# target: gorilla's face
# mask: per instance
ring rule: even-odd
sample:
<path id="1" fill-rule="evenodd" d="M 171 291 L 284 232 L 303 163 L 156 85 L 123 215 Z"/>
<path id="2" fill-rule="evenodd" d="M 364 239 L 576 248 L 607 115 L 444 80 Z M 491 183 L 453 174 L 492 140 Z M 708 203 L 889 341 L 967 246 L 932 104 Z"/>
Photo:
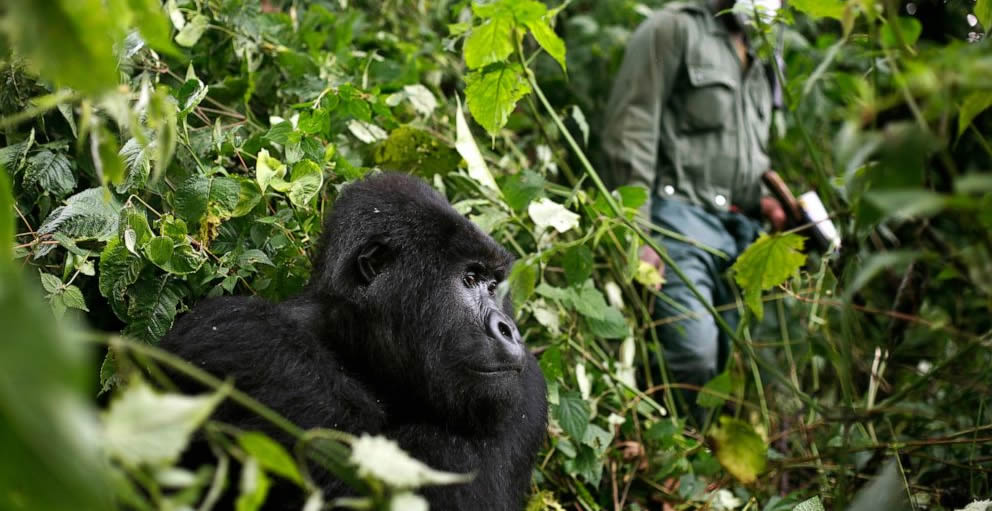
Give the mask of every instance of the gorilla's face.
<path id="1" fill-rule="evenodd" d="M 507 405 L 519 401 L 529 356 L 513 319 L 509 297 L 501 297 L 499 290 L 514 258 L 501 246 L 458 213 L 440 195 L 423 182 L 406 176 L 382 175 L 347 187 L 338 200 L 325 232 L 330 242 L 317 269 L 318 281 L 326 293 L 353 305 L 355 323 L 361 325 L 346 348 L 351 359 L 376 372 L 376 386 L 388 387 L 396 400 L 447 415 L 472 418 L 476 424 L 515 407 Z"/>

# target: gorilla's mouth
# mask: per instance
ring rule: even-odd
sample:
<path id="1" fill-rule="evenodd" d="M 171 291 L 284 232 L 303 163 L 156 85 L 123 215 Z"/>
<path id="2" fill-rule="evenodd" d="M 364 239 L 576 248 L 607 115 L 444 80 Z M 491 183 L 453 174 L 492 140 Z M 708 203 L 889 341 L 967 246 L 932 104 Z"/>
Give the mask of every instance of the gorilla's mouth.
<path id="1" fill-rule="evenodd" d="M 469 372 L 482 376 L 487 377 L 512 376 L 520 373 L 523 367 L 519 365 L 499 365 L 499 366 L 468 368 Z"/>

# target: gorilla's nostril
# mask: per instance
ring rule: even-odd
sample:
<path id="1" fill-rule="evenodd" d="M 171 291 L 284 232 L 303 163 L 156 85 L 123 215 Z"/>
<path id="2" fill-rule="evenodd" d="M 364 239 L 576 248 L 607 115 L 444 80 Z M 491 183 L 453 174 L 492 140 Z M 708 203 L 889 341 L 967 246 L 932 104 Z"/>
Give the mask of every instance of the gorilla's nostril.
<path id="1" fill-rule="evenodd" d="M 498 326 L 499 333 L 503 336 L 507 338 L 512 338 L 512 333 L 510 327 L 506 323 L 500 322 Z"/>

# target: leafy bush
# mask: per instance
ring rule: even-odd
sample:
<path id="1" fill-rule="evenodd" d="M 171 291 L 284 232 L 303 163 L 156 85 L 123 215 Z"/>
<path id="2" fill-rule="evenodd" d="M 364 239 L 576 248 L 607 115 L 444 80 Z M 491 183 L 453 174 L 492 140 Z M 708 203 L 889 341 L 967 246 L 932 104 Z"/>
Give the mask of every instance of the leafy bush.
<path id="1" fill-rule="evenodd" d="M 509 279 L 521 329 L 548 380 L 551 406 L 548 441 L 534 473 L 535 492 L 528 509 L 654 508 L 659 500 L 688 507 L 789 509 L 798 504 L 862 505 L 856 491 L 907 495 L 917 508 L 952 509 L 992 492 L 989 400 L 992 196 L 992 146 L 989 142 L 992 58 L 985 35 L 992 23 L 990 2 L 902 3 L 866 0 L 794 1 L 772 24 L 759 21 L 754 46 L 768 61 L 781 40 L 785 108 L 774 118 L 773 161 L 795 189 L 817 189 L 845 238 L 840 254 L 806 256 L 798 251 L 804 231 L 762 238 L 735 266 L 744 316 L 728 369 L 702 389 L 699 404 L 713 412 L 709 429 L 688 427 L 674 405 L 676 384 L 656 368 L 663 358 L 650 316 L 657 273 L 639 263 L 637 253 L 659 231 L 633 218 L 647 195 L 637 188 L 606 189 L 596 172 L 599 118 L 628 33 L 649 10 L 643 3 L 581 0 L 550 7 L 533 0 L 421 2 L 129 0 L 11 0 L 4 7 L 0 100 L 1 167 L 0 228 L 2 243 L 0 297 L 7 340 L 0 346 L 0 504 L 10 509 L 211 506 L 235 458 L 242 465 L 237 509 L 258 509 L 274 476 L 299 484 L 313 510 L 325 504 L 306 477 L 304 457 L 333 469 L 368 500 L 351 505 L 421 505 L 410 487 L 455 480 L 421 466 L 385 442 L 324 430 L 303 432 L 244 395 L 153 348 L 178 315 L 208 295 L 253 294 L 279 301 L 305 284 L 322 217 L 342 185 L 380 167 L 419 173 L 447 195 L 455 207 L 519 256 Z M 231 399 L 281 426 L 307 447 L 291 454 L 263 436 L 204 421 L 220 399 Z M 161 364 L 191 373 L 218 389 L 209 396 L 175 396 L 153 368 L 141 379 L 135 370 Z M 192 471 L 173 466 L 190 434 L 200 427 L 216 446 L 217 463 Z M 352 448 L 419 473 L 414 485 L 352 453 Z M 59 322 L 50 321 L 33 288 L 41 289 Z M 681 278 L 669 260 L 667 279 Z M 103 363 L 84 356 L 98 348 Z"/>

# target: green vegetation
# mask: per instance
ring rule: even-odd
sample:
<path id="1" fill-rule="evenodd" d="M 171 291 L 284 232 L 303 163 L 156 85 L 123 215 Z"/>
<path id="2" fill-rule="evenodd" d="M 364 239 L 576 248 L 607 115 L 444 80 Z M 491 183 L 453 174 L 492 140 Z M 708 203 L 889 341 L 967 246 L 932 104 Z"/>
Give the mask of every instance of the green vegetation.
<path id="1" fill-rule="evenodd" d="M 991 1 L 792 0 L 773 22 L 760 21 L 753 43 L 766 62 L 781 44 L 785 107 L 773 119 L 772 161 L 795 191 L 818 190 L 845 239 L 840 253 L 802 253 L 804 231 L 764 237 L 734 267 L 744 319 L 727 370 L 701 389 L 699 404 L 712 410 L 708 428 L 687 427 L 674 404 L 679 385 L 650 367 L 663 357 L 650 325 L 651 285 L 661 277 L 636 256 L 654 231 L 633 219 L 646 197 L 641 189 L 606 190 L 597 173 L 599 119 L 628 34 L 657 2 L 578 0 L 548 5 L 535 1 L 166 0 L 9 0 L 0 5 L 0 322 L 0 509 L 210 508 L 231 476 L 239 510 L 258 509 L 275 477 L 300 485 L 311 511 L 333 504 L 364 508 L 421 509 L 416 487 L 460 480 L 418 464 L 389 442 L 327 430 L 302 431 L 236 389 L 154 348 L 178 315 L 205 296 L 252 293 L 278 301 L 304 285 L 321 220 L 342 185 L 380 167 L 418 173 L 444 192 L 455 206 L 519 257 L 509 279 L 520 328 L 548 380 L 551 422 L 528 509 L 658 509 L 662 501 L 687 509 L 878 509 L 883 498 L 910 499 L 914 509 L 955 509 L 992 494 L 992 142 Z M 288 451 L 266 437 L 205 420 L 223 398 L 246 406 L 300 441 Z M 327 503 L 310 482 L 306 464 L 323 464 L 357 488 L 355 501 Z M 217 461 L 192 471 L 174 466 L 191 433 L 199 429 L 214 443 Z M 171 394 L 157 366 L 183 371 L 216 389 L 203 397 Z M 678 280 L 680 271 L 670 265 L 664 278 Z"/>

